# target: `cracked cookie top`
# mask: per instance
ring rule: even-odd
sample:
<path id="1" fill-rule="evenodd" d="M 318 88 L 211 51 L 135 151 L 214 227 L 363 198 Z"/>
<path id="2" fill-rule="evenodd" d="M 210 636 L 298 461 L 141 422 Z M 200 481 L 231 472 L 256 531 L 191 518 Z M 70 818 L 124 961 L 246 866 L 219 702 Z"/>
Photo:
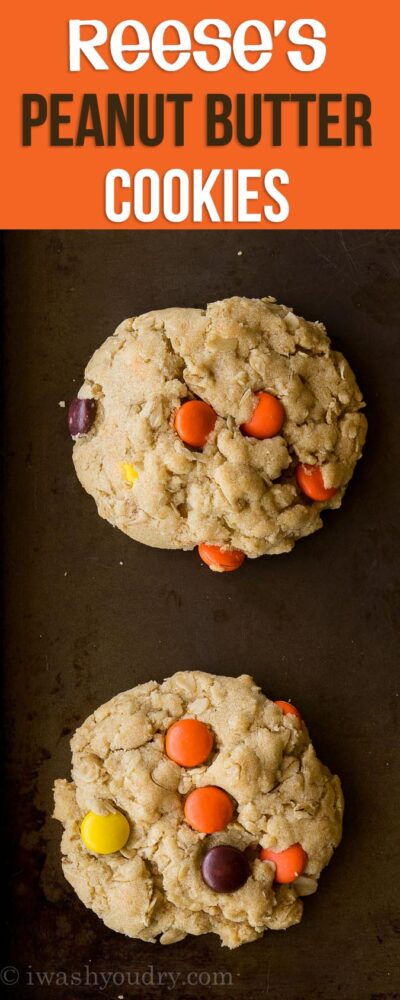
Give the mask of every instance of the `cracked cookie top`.
<path id="1" fill-rule="evenodd" d="M 110 928 L 133 937 L 169 944 L 189 934 L 216 933 L 224 944 L 232 948 L 261 936 L 268 929 L 284 929 L 301 920 L 302 897 L 316 890 L 319 876 L 341 838 L 343 802 L 339 779 L 319 762 L 300 714 L 285 702 L 274 703 L 264 696 L 250 676 L 224 677 L 197 671 L 178 672 L 160 684 L 151 681 L 118 695 L 93 713 L 72 738 L 72 781 L 58 780 L 55 785 L 55 816 L 64 826 L 61 849 L 64 874 L 86 906 L 92 908 Z M 182 719 L 198 720 L 212 733 L 212 747 L 207 761 L 198 766 L 183 766 L 169 757 L 166 736 L 172 725 Z M 232 803 L 220 831 L 208 834 L 191 827 L 185 804 L 197 789 L 220 788 Z M 88 848 L 81 835 L 81 825 L 88 813 L 98 817 L 121 814 L 129 823 L 123 847 L 105 855 Z M 220 891 L 204 878 L 204 859 L 218 846 L 237 850 L 246 861 L 245 881 L 234 891 Z M 287 860 L 293 847 L 303 866 L 280 878 L 280 859 Z"/>
<path id="2" fill-rule="evenodd" d="M 306 321 L 270 297 L 260 300 L 235 297 L 208 305 L 206 309 L 176 308 L 155 311 L 124 321 L 95 353 L 88 365 L 78 398 L 91 401 L 80 423 L 75 421 L 74 465 L 83 487 L 94 497 L 100 515 L 137 540 L 153 546 L 189 549 L 201 544 L 235 550 L 251 557 L 290 551 L 296 540 L 322 527 L 321 510 L 338 507 L 362 450 L 366 429 L 362 397 L 350 367 L 342 355 L 332 350 L 323 324 Z M 174 423 L 182 404 L 195 399 L 209 405 L 216 415 L 203 447 L 195 448 L 183 442 Z M 284 422 L 275 435 L 261 439 L 243 430 L 251 428 L 259 392 L 280 401 Z M 303 491 L 297 470 L 311 467 L 323 478 L 315 502 Z M 95 400 L 96 414 L 89 409 Z"/>

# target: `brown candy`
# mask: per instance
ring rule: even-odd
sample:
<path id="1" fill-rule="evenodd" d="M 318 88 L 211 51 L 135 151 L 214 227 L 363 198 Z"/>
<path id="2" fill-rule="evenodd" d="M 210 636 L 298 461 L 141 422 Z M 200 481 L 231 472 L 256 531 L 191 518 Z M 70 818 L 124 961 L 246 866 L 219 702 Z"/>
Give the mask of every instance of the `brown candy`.
<path id="1" fill-rule="evenodd" d="M 245 883 L 250 873 L 247 859 L 241 851 L 231 845 L 218 845 L 208 850 L 204 856 L 201 867 L 201 871 L 204 882 L 213 890 L 220 893 L 226 893 L 236 891 Z"/>
<path id="2" fill-rule="evenodd" d="M 68 426 L 71 436 L 75 437 L 87 434 L 91 428 L 95 419 L 97 405 L 95 399 L 79 398 L 75 398 L 70 404 L 68 411 Z"/>

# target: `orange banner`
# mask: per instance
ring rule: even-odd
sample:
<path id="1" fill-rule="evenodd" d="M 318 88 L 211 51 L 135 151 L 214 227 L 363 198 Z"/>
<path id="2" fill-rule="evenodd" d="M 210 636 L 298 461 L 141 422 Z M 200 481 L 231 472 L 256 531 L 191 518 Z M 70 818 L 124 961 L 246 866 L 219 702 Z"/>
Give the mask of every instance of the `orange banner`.
<path id="1" fill-rule="evenodd" d="M 273 6 L 257 0 L 245 7 L 223 0 L 208 4 L 178 0 L 167 6 L 161 3 L 59 0 L 55 3 L 10 5 L 4 17 L 3 72 L 4 135 L 0 222 L 3 228 L 289 228 L 399 228 L 400 204 L 396 188 L 395 133 L 397 95 L 393 76 L 400 16 L 398 2 L 390 2 L 370 16 L 366 4 L 278 2 Z"/>

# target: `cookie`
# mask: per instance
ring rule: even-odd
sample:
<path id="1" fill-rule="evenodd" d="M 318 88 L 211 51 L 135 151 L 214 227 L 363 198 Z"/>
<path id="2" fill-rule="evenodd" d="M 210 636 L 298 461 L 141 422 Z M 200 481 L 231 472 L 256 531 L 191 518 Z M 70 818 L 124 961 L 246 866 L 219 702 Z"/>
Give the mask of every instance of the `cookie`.
<path id="1" fill-rule="evenodd" d="M 339 507 L 364 443 L 366 427 L 361 393 L 349 366 L 341 353 L 332 350 L 323 324 L 306 321 L 270 297 L 260 300 L 235 297 L 208 305 L 206 309 L 172 308 L 151 312 L 123 322 L 90 359 L 78 400 L 72 402 L 69 415 L 70 430 L 75 440 L 73 458 L 78 477 L 87 492 L 95 499 L 99 514 L 134 539 L 151 546 L 188 549 L 203 545 L 200 553 L 213 570 L 236 569 L 242 558 L 289 552 L 298 538 L 307 536 L 322 526 L 321 511 Z M 238 554 L 233 560 L 225 555 L 232 550 Z"/>
<path id="2" fill-rule="evenodd" d="M 229 949 L 261 937 L 266 929 L 284 929 L 301 921 L 302 897 L 316 891 L 320 874 L 341 839 L 343 801 L 340 783 L 318 760 L 298 710 L 286 702 L 273 702 L 264 696 L 250 676 L 224 677 L 197 671 L 178 672 L 160 684 L 150 681 L 118 695 L 91 715 L 72 737 L 72 781 L 55 781 L 55 817 L 65 826 L 61 846 L 63 873 L 85 905 L 90 908 L 113 930 L 141 940 L 171 944 L 191 934 L 215 933 Z"/>

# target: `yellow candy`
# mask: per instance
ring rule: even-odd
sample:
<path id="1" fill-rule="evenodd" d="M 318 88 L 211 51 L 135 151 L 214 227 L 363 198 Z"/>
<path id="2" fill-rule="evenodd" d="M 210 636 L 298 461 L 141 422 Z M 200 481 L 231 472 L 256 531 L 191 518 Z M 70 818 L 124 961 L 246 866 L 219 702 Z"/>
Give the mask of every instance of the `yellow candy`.
<path id="1" fill-rule="evenodd" d="M 135 480 L 138 478 L 138 472 L 132 464 L 127 462 L 122 462 L 122 469 L 125 481 L 130 485 L 134 485 Z"/>
<path id="2" fill-rule="evenodd" d="M 126 818 L 122 813 L 118 812 L 100 816 L 91 811 L 86 814 L 81 825 L 81 836 L 85 845 L 89 850 L 99 854 L 110 854 L 119 851 L 126 843 L 130 834 L 130 829 L 129 824 Z"/>

